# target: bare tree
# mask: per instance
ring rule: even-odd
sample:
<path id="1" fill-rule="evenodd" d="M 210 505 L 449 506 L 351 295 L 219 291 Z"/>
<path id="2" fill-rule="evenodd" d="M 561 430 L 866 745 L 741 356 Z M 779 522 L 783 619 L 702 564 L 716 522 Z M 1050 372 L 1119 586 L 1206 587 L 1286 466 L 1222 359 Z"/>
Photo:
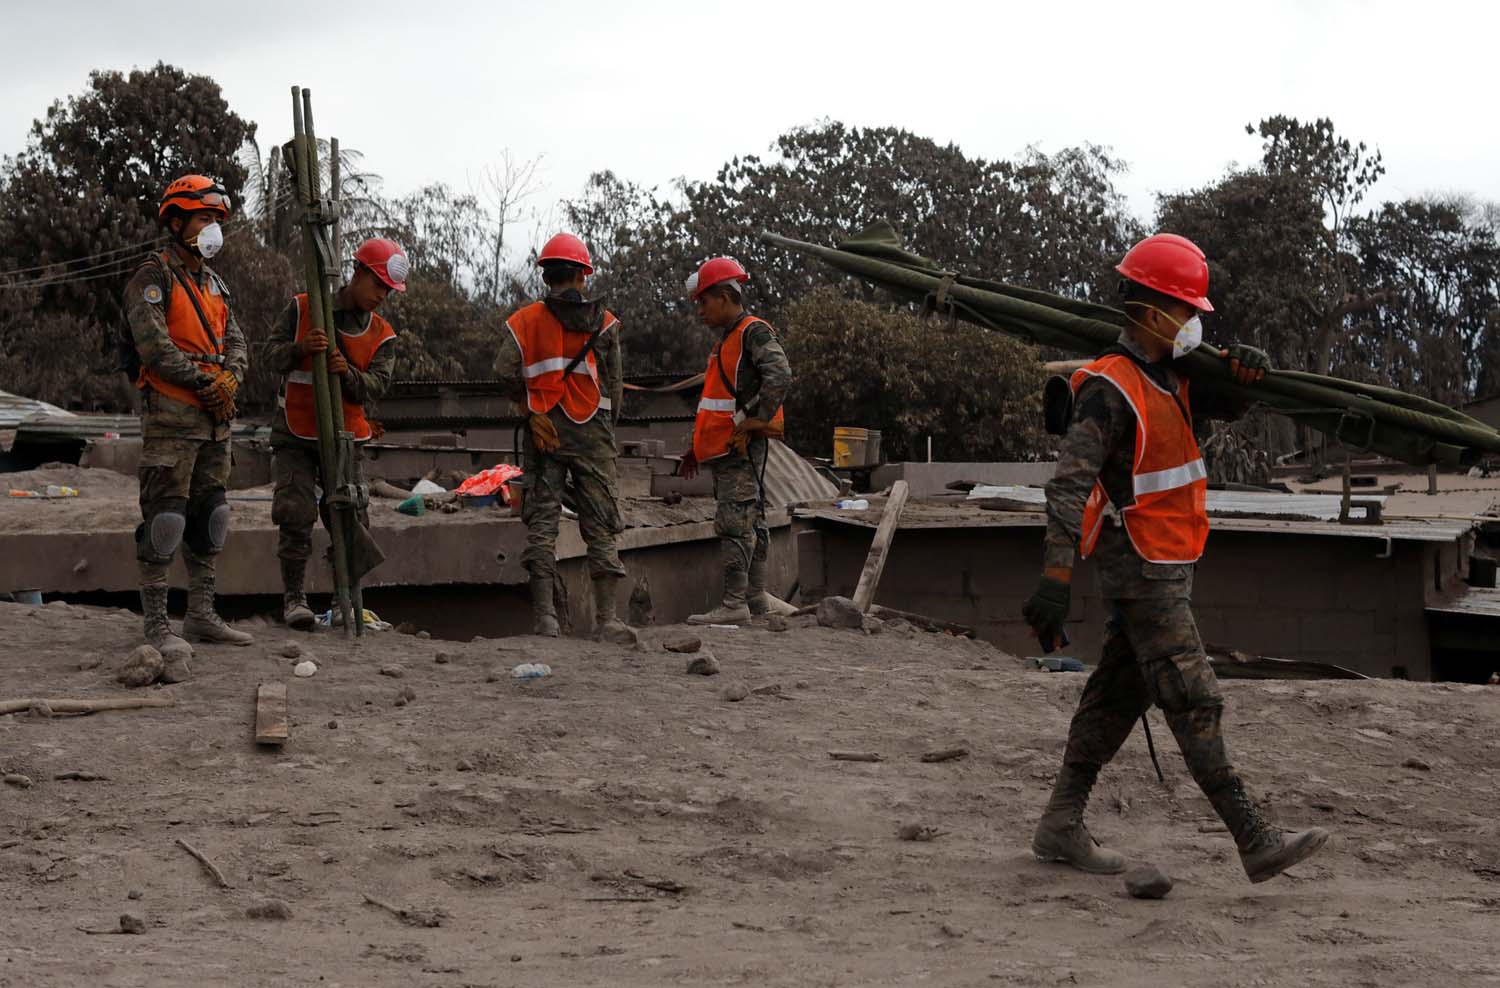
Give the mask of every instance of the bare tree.
<path id="1" fill-rule="evenodd" d="M 522 204 L 542 188 L 537 174 L 542 155 L 520 161 L 508 148 L 503 150 L 499 163 L 485 166 L 479 177 L 480 192 L 493 209 L 492 222 L 490 269 L 487 273 L 487 287 L 493 302 L 499 303 L 507 281 L 504 270 L 507 231 L 527 215 Z"/>

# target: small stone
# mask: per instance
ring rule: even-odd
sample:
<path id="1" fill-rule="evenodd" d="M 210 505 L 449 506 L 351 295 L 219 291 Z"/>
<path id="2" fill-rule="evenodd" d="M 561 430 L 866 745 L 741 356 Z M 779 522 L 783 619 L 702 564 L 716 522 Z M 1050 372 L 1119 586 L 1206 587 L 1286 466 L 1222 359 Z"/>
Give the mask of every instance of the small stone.
<path id="1" fill-rule="evenodd" d="M 248 907 L 245 914 L 250 918 L 255 919 L 278 920 L 288 920 L 292 918 L 292 912 L 288 903 L 278 899 L 265 899 Z"/>
<path id="2" fill-rule="evenodd" d="M 719 674 L 721 670 L 718 660 L 709 652 L 703 652 L 689 660 L 685 668 L 686 673 L 692 675 L 711 676 Z"/>
<path id="3" fill-rule="evenodd" d="M 402 622 L 395 627 L 395 631 L 399 634 L 411 636 L 416 634 L 417 630 L 416 626 L 410 622 Z"/>
<path id="4" fill-rule="evenodd" d="M 92 656 L 79 663 L 78 667 L 80 671 L 89 671 L 97 668 L 104 663 L 102 657 L 96 656 Z"/>
<path id="5" fill-rule="evenodd" d="M 884 622 L 884 629 L 885 633 L 895 635 L 907 635 L 912 632 L 913 627 L 906 619 L 896 618 Z"/>
<path id="6" fill-rule="evenodd" d="M 301 678 L 308 678 L 314 676 L 318 670 L 317 664 L 310 660 L 303 660 L 294 667 L 294 676 Z"/>
<path id="7" fill-rule="evenodd" d="M 146 923 L 143 917 L 130 913 L 122 913 L 119 918 L 119 931 L 124 934 L 140 935 L 146 931 Z"/>
<path id="8" fill-rule="evenodd" d="M 437 652 L 434 657 L 434 663 L 441 665 L 445 665 L 451 663 L 451 655 L 446 652 Z"/>
<path id="9" fill-rule="evenodd" d="M 516 954 L 510 955 L 510 963 L 519 963 L 522 959 L 522 955 Z"/>
<path id="10" fill-rule="evenodd" d="M 690 654 L 699 652 L 703 644 L 699 637 L 690 635 L 676 638 L 663 642 L 663 647 L 666 651 L 681 654 Z"/>
<path id="11" fill-rule="evenodd" d="M 797 690 L 805 690 L 809 688 L 809 683 L 804 680 L 798 680 L 794 685 Z"/>
<path id="12" fill-rule="evenodd" d="M 128 687 L 139 688 L 152 684 L 163 674 L 165 662 L 160 652 L 149 644 L 143 644 L 134 649 L 117 675 L 117 680 Z"/>
<path id="13" fill-rule="evenodd" d="M 817 619 L 820 626 L 839 629 L 860 630 L 864 624 L 864 616 L 851 599 L 840 596 L 824 597 L 817 608 Z"/>
<path id="14" fill-rule="evenodd" d="M 486 672 L 485 683 L 491 683 L 498 682 L 507 678 L 499 668 L 491 666 Z"/>
<path id="15" fill-rule="evenodd" d="M 429 632 L 425 630 L 421 630 L 416 633 L 415 637 L 424 640 L 428 640 L 432 637 Z"/>
<path id="16" fill-rule="evenodd" d="M 290 659 L 300 658 L 303 654 L 303 650 L 300 644 L 294 642 L 290 642 L 283 645 L 280 651 L 280 655 L 285 658 Z"/>
<path id="17" fill-rule="evenodd" d="M 1403 767 L 1421 771 L 1431 771 L 1430 764 L 1416 757 L 1409 757 L 1403 763 Z"/>
<path id="18" fill-rule="evenodd" d="M 1171 879 L 1154 866 L 1147 865 L 1135 868 L 1125 874 L 1124 881 L 1127 892 L 1133 897 L 1141 899 L 1162 899 L 1171 891 L 1173 884 Z"/>
<path id="19" fill-rule="evenodd" d="M 45 719 L 49 719 L 54 716 L 54 712 L 45 699 L 34 699 L 29 708 L 29 715 L 35 718 Z"/>
<path id="20" fill-rule="evenodd" d="M 335 730 L 339 728 L 339 722 L 335 719 L 327 721 L 326 728 L 331 730 Z"/>
<path id="21" fill-rule="evenodd" d="M 720 695 L 723 700 L 733 703 L 742 701 L 748 697 L 750 693 L 749 688 L 743 682 L 735 681 L 727 684 L 722 690 Z"/>
<path id="22" fill-rule="evenodd" d="M 33 782 L 31 778 L 25 775 L 17 773 L 5 774 L 1 780 L 4 784 L 23 789 L 28 789 L 33 786 Z"/>
<path id="23" fill-rule="evenodd" d="M 398 696 L 394 702 L 394 706 L 399 707 L 405 707 L 409 701 L 403 696 Z"/>
<path id="24" fill-rule="evenodd" d="M 786 616 L 779 614 L 769 614 L 766 620 L 766 626 L 769 631 L 780 633 L 788 631 L 790 627 L 789 622 Z"/>
<path id="25" fill-rule="evenodd" d="M 407 672 L 401 665 L 395 664 L 383 665 L 379 670 L 379 674 L 385 676 L 393 678 L 403 678 Z"/>
<path id="26" fill-rule="evenodd" d="M 328 865 L 332 864 L 338 861 L 338 857 L 335 852 L 328 850 L 319 851 L 318 858 L 321 864 Z"/>
<path id="27" fill-rule="evenodd" d="M 417 693 L 414 688 L 408 685 L 402 688 L 400 696 L 409 702 L 414 701 L 417 697 Z"/>
<path id="28" fill-rule="evenodd" d="M 143 896 L 144 893 L 140 890 L 136 889 L 132 889 L 127 892 L 127 898 L 133 901 L 140 900 Z"/>
<path id="29" fill-rule="evenodd" d="M 865 616 L 863 626 L 865 631 L 869 634 L 875 635 L 883 633 L 884 627 L 884 621 L 879 618 L 871 616 Z"/>
<path id="30" fill-rule="evenodd" d="M 475 770 L 475 765 L 469 758 L 463 758 L 458 761 L 456 768 L 458 772 L 471 772 Z"/>

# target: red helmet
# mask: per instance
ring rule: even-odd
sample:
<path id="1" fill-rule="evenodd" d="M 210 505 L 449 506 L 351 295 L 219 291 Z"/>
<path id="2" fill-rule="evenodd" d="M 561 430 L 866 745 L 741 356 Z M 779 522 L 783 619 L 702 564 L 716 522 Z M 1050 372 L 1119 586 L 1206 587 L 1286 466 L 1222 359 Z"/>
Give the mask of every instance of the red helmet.
<path id="1" fill-rule="evenodd" d="M 165 219 L 170 208 L 175 207 L 186 212 L 206 210 L 215 210 L 227 218 L 232 208 L 231 198 L 220 183 L 203 175 L 189 174 L 176 179 L 168 186 L 159 203 L 158 219 Z"/>
<path id="2" fill-rule="evenodd" d="M 406 281 L 410 268 L 409 261 L 399 245 L 395 241 L 384 238 L 372 238 L 362 243 L 353 255 L 355 261 L 372 271 L 378 279 L 391 289 L 400 292 L 406 292 Z"/>
<path id="3" fill-rule="evenodd" d="M 746 283 L 749 279 L 749 275 L 736 259 L 729 257 L 714 257 L 703 263 L 697 272 L 688 279 L 687 287 L 692 300 L 696 301 L 708 289 L 727 282 Z"/>
<path id="4" fill-rule="evenodd" d="M 581 266 L 585 275 L 591 275 L 593 271 L 589 251 L 581 239 L 569 233 L 557 233 L 545 244 L 538 256 L 538 264 L 541 265 L 550 260 L 564 261 Z"/>
<path id="5" fill-rule="evenodd" d="M 1214 311 L 1207 297 L 1209 284 L 1209 271 L 1203 251 L 1185 237 L 1168 233 L 1159 233 L 1144 239 L 1131 248 L 1116 267 L 1116 271 L 1129 280 L 1187 303 L 1204 312 Z"/>

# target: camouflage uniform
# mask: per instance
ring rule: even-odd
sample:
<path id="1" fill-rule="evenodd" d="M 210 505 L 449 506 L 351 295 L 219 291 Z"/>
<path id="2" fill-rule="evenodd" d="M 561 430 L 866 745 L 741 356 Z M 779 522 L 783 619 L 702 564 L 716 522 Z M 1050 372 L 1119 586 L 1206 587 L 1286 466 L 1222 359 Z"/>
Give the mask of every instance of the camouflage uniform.
<path id="1" fill-rule="evenodd" d="M 768 439 L 753 436 L 744 455 L 733 451 L 709 463 L 716 501 L 715 532 L 720 538 L 725 587 L 724 606 L 734 606 L 750 600 L 756 613 L 764 610 L 770 532 L 765 522 L 762 483 L 768 455 Z M 793 379 L 786 353 L 770 326 L 757 320 L 744 330 L 744 355 L 734 389 L 745 399 L 755 399 L 745 410 L 747 416 L 769 421 L 783 405 Z"/>
<path id="2" fill-rule="evenodd" d="M 570 476 L 580 532 L 587 546 L 590 575 L 595 580 L 626 575 L 616 547 L 615 536 L 624 530 L 620 512 L 614 420 L 623 403 L 622 357 L 617 328 L 598 337 L 595 348 L 601 394 L 610 400 L 613 412 L 601 408 L 587 423 L 577 424 L 568 417 L 559 403 L 547 413 L 557 432 L 561 447 L 544 455 L 535 448 L 530 430 L 525 428 L 522 518 L 528 529 L 523 564 L 534 578 L 556 579 L 556 544 L 562 512 L 562 494 Z M 511 333 L 504 331 L 493 371 L 506 396 L 526 408 L 526 393 L 521 350 Z M 569 326 L 570 331 L 592 332 L 602 315 L 602 307 L 585 305 L 558 310 L 566 326 L 570 317 L 589 320 L 585 325 Z"/>
<path id="3" fill-rule="evenodd" d="M 279 407 L 272 428 L 274 494 L 271 519 L 279 528 L 278 556 L 281 561 L 283 583 L 288 594 L 301 595 L 306 564 L 311 554 L 313 526 L 321 518 L 326 530 L 330 520 L 325 497 L 320 500 L 316 491 L 322 480 L 318 442 L 297 437 L 288 426 L 285 409 Z M 366 370 L 362 371 L 352 365 L 339 379 L 344 397 L 366 407 L 385 393 L 393 379 L 395 356 L 393 345 L 379 347 Z M 262 345 L 260 361 L 283 378 L 297 369 L 304 358 L 295 342 L 300 315 L 298 303 L 293 299 L 280 318 L 277 330 Z M 341 334 L 358 334 L 366 330 L 371 319 L 368 314 L 338 307 L 336 299 L 334 308 L 335 342 Z M 363 483 L 361 446 L 357 443 L 354 466 L 356 483 Z M 361 510 L 361 523 L 368 528 L 367 511 Z"/>
<path id="4" fill-rule="evenodd" d="M 213 614 L 215 559 L 227 534 L 228 510 L 225 492 L 231 469 L 230 424 L 215 422 L 212 413 L 159 393 L 148 387 L 143 391 L 142 424 L 143 448 L 138 472 L 143 523 L 136 530 L 137 555 L 148 636 L 167 629 L 151 627 L 154 613 L 164 622 L 168 567 L 180 544 L 189 573 L 189 617 L 221 624 Z M 171 290 L 183 291 L 170 271 L 155 263 L 141 266 L 125 286 L 125 313 L 140 362 L 171 384 L 196 391 L 210 384 L 214 378 L 188 359 L 171 340 L 165 315 Z M 225 368 L 243 382 L 249 367 L 246 342 L 230 305 L 223 339 Z M 183 268 L 203 292 L 223 295 L 228 304 L 228 289 L 205 263 L 195 273 Z"/>
<path id="5" fill-rule="evenodd" d="M 1120 523 L 1107 520 L 1092 554 L 1110 618 L 1099 664 L 1087 682 L 1071 724 L 1055 803 L 1076 797 L 1083 801 L 1102 767 L 1112 759 L 1143 714 L 1154 704 L 1160 707 L 1194 778 L 1244 850 L 1257 842 L 1266 826 L 1228 757 L 1221 731 L 1223 699 L 1190 610 L 1193 566 L 1158 564 L 1141 559 Z M 1119 390 L 1105 379 L 1088 378 L 1077 391 L 1072 423 L 1063 442 L 1055 477 L 1046 485 L 1048 522 L 1045 544 L 1045 567 L 1072 567 L 1085 504 L 1097 479 L 1114 506 L 1132 504 L 1136 427 L 1134 412 Z M 1168 364 L 1150 364 L 1128 337 L 1109 352 L 1132 356 L 1154 383 L 1175 393 L 1179 382 Z M 1202 417 L 1233 417 L 1239 409 L 1212 406 L 1195 398 L 1193 410 Z"/>

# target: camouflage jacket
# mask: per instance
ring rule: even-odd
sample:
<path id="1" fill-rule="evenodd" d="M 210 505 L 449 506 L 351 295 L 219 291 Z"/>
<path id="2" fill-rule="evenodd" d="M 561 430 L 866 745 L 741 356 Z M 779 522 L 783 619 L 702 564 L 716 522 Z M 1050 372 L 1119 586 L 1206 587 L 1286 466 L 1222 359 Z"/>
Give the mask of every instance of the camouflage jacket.
<path id="1" fill-rule="evenodd" d="M 344 398 L 367 407 L 386 393 L 394 376 L 395 346 L 389 342 L 377 350 L 368 368 L 362 371 L 351 365 L 339 379 Z M 301 314 L 295 297 L 283 311 L 272 334 L 260 345 L 259 361 L 282 377 L 297 369 L 303 359 L 298 350 L 296 338 Z M 339 334 L 358 334 L 367 328 L 370 320 L 367 314 L 339 307 L 335 298 L 334 319 L 336 332 L 333 336 L 334 343 L 342 347 Z M 278 407 L 272 430 L 272 442 L 276 445 L 288 443 L 311 443 L 292 434 L 287 424 L 284 408 Z"/>
<path id="2" fill-rule="evenodd" d="M 1043 563 L 1048 568 L 1073 566 L 1079 542 L 1084 506 L 1097 480 L 1117 509 L 1134 503 L 1132 471 L 1135 456 L 1136 424 L 1134 412 L 1119 390 L 1103 378 L 1087 379 L 1077 390 L 1071 424 L 1061 446 L 1056 472 L 1046 486 L 1048 520 Z M 1143 563 L 1121 532 L 1121 538 L 1102 538 L 1096 551 L 1104 583 L 1128 590 L 1108 575 L 1113 571 L 1122 578 L 1143 572 Z M 1180 380 L 1168 362 L 1150 364 L 1133 342 L 1123 335 L 1119 343 L 1105 352 L 1130 356 L 1154 383 L 1175 394 Z M 1190 400 L 1195 421 L 1237 417 L 1244 410 L 1238 406 L 1216 405 L 1205 395 Z M 1145 564 L 1148 580 L 1180 578 L 1191 572 L 1191 567 Z M 1149 593 L 1110 593 L 1111 586 L 1105 586 L 1106 596 L 1153 596 Z M 1128 558 L 1113 559 L 1122 551 Z"/>
<path id="3" fill-rule="evenodd" d="M 212 382 L 213 376 L 200 369 L 172 342 L 165 318 L 171 291 L 179 287 L 173 274 L 153 261 L 140 266 L 127 283 L 124 295 L 125 316 L 141 363 L 169 383 L 197 391 Z M 143 435 L 184 438 L 221 439 L 228 435 L 228 423 L 215 424 L 211 415 L 193 406 L 184 404 L 148 390 L 144 397 Z M 212 280 L 224 298 L 229 313 L 224 336 L 224 366 L 243 384 L 249 367 L 247 342 L 237 322 L 231 297 L 221 278 L 204 263 L 196 273 L 183 266 L 200 288 L 207 288 Z"/>
<path id="4" fill-rule="evenodd" d="M 608 434 L 609 440 L 613 443 L 613 426 L 621 414 L 624 396 L 623 359 L 619 337 L 620 327 L 618 323 L 612 330 L 599 336 L 594 348 L 601 394 L 609 398 L 613 412 L 601 412 L 582 425 L 572 422 L 558 405 L 548 414 L 557 428 L 563 454 L 597 448 L 601 426 Z M 499 351 L 493 366 L 494 375 L 505 397 L 515 401 L 525 414 L 527 399 L 521 350 L 511 332 L 502 328 Z"/>

